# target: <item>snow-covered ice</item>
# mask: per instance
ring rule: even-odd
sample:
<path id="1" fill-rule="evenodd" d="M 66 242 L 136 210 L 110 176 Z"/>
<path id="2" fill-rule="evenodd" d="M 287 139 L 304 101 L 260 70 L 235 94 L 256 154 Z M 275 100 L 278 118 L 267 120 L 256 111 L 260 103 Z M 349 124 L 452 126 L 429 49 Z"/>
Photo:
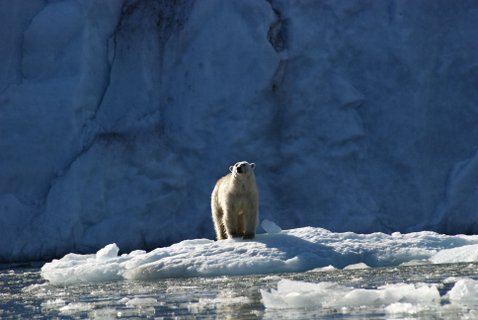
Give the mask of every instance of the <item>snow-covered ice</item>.
<path id="1" fill-rule="evenodd" d="M 119 249 L 116 244 L 111 244 L 93 254 L 80 255 L 71 253 L 58 260 L 54 260 L 44 265 L 41 270 L 41 276 L 53 284 L 60 284 L 102 281 L 111 281 L 121 279 L 136 279 L 145 280 L 161 278 L 207 276 L 263 274 L 306 271 L 321 268 L 328 270 L 347 267 L 351 269 L 386 266 L 395 266 L 408 262 L 418 260 L 434 263 L 442 263 L 441 254 L 445 251 L 449 261 L 462 262 L 478 261 L 474 253 L 478 245 L 478 236 L 467 236 L 463 235 L 451 236 L 430 232 L 421 232 L 389 235 L 384 233 L 358 234 L 350 232 L 344 233 L 336 233 L 320 228 L 307 227 L 296 229 L 286 230 L 270 234 L 259 234 L 253 241 L 233 240 L 214 241 L 206 239 L 186 240 L 168 247 L 158 248 L 149 252 L 138 250 L 130 253 L 118 255 Z M 468 248 L 469 256 L 463 253 L 459 248 Z"/>

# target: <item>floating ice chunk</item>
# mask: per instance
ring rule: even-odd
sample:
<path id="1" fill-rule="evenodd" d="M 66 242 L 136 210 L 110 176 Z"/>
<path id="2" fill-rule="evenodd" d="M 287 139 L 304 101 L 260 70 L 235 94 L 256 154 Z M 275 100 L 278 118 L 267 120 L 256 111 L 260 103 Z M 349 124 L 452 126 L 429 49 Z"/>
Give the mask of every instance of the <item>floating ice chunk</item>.
<path id="1" fill-rule="evenodd" d="M 472 245 L 467 245 L 449 249 L 445 249 L 440 251 L 431 257 L 429 260 L 434 263 L 438 264 L 447 263 L 470 262 L 478 262 L 478 244 L 474 244 Z"/>
<path id="2" fill-rule="evenodd" d="M 230 308 L 231 305 L 243 305 L 251 303 L 251 301 L 248 297 L 244 296 L 237 296 L 235 291 L 231 290 L 224 290 L 219 292 L 217 296 L 212 298 L 200 298 L 198 302 L 192 302 L 188 304 L 188 310 L 193 313 L 200 313 L 204 310 L 214 308 L 219 309 L 226 308 Z"/>
<path id="3" fill-rule="evenodd" d="M 265 219 L 264 219 L 261 224 L 261 227 L 269 234 L 273 234 L 280 233 L 282 230 L 277 224 L 269 220 Z"/>
<path id="4" fill-rule="evenodd" d="M 289 280 L 282 280 L 276 285 L 278 286 L 277 290 L 272 289 L 270 292 L 266 290 L 261 289 L 262 300 L 266 308 L 275 309 L 301 308 L 312 307 L 321 307 L 323 304 L 325 299 L 333 299 L 337 293 L 342 287 L 329 282 L 324 282 L 316 284 Z"/>
<path id="5" fill-rule="evenodd" d="M 126 257 L 116 257 L 119 250 L 116 244 L 111 244 L 100 250 L 95 254 L 85 255 L 73 254 L 69 254 L 59 260 L 55 260 L 44 265 L 41 270 L 42 277 L 54 284 L 66 284 L 86 282 L 113 281 L 121 279 L 121 274 L 124 268 L 120 262 Z"/>
<path id="6" fill-rule="evenodd" d="M 456 283 L 459 279 L 453 276 L 449 277 L 443 280 L 442 283 L 447 284 Z"/>
<path id="7" fill-rule="evenodd" d="M 400 264 L 400 266 L 414 266 L 430 264 L 430 261 L 426 259 L 412 259 L 414 260 L 407 261 Z"/>
<path id="8" fill-rule="evenodd" d="M 385 311 L 390 314 L 417 314 L 426 310 L 427 308 L 426 306 L 419 304 L 405 303 L 397 302 L 391 304 L 386 307 L 385 306 Z"/>
<path id="9" fill-rule="evenodd" d="M 448 293 L 449 300 L 453 303 L 459 303 L 467 305 L 471 305 L 478 306 L 478 280 L 476 280 L 465 278 L 467 279 L 461 279 L 457 281 L 453 287 Z"/>
<path id="10" fill-rule="evenodd" d="M 112 243 L 99 250 L 96 254 L 96 259 L 99 260 L 106 260 L 117 257 L 118 255 L 119 250 L 118 246 L 114 243 Z"/>
<path id="11" fill-rule="evenodd" d="M 307 271 L 312 273 L 315 272 L 326 272 L 337 271 L 338 269 L 331 265 L 328 265 L 328 266 L 316 268 L 315 267 L 314 269 Z"/>
<path id="12" fill-rule="evenodd" d="M 415 305 L 419 304 L 426 305 L 439 305 L 440 301 L 439 291 L 435 285 L 421 284 L 406 284 L 402 283 L 387 285 L 374 289 L 365 289 L 349 287 L 330 282 L 311 283 L 288 280 L 284 280 L 279 281 L 277 290 L 272 289 L 271 291 L 261 290 L 262 299 L 266 308 L 275 309 L 298 308 L 344 308 L 368 306 L 386 306 L 395 303 L 409 303 Z"/>
<path id="13" fill-rule="evenodd" d="M 352 264 L 345 267 L 344 266 L 344 270 L 350 270 L 365 269 L 370 268 L 367 264 L 363 263 L 355 263 L 357 264 Z"/>

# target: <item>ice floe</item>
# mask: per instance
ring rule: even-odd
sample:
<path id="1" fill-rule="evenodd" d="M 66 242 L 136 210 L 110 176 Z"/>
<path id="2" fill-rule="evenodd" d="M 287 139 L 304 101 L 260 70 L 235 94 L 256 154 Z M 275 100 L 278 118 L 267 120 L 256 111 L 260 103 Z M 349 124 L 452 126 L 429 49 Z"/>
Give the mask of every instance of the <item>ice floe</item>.
<path id="1" fill-rule="evenodd" d="M 232 239 L 220 241 L 204 239 L 188 240 L 149 252 L 139 250 L 119 255 L 119 249 L 116 244 L 109 244 L 95 254 L 67 254 L 63 258 L 46 263 L 41 270 L 41 276 L 53 284 L 60 284 L 131 279 L 142 280 L 177 277 L 264 274 L 307 271 L 318 268 L 355 268 L 391 266 L 417 261 L 424 263 L 470 262 L 477 261 L 478 237 L 461 235 L 451 236 L 426 231 L 406 234 L 396 234 L 390 235 L 382 233 L 358 234 L 350 232 L 336 233 L 320 228 L 309 227 L 279 231 L 279 227 L 272 227 L 273 234 L 258 234 L 255 239 L 250 241 Z"/>

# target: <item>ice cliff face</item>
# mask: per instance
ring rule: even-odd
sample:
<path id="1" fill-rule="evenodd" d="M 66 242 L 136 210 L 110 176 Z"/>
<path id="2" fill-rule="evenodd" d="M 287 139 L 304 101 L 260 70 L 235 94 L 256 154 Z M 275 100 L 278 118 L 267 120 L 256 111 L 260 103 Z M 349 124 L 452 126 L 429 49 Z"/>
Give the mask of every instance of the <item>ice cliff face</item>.
<path id="1" fill-rule="evenodd" d="M 256 161 L 261 201 L 260 215 L 286 228 L 309 225 L 358 232 L 430 229 L 447 233 L 478 232 L 478 40 L 478 4 L 470 1 L 221 1 L 79 1 L 49 1 L 27 0 L 0 2 L 0 180 L 0 261 L 47 258 L 70 251 L 92 252 L 113 241 L 123 249 L 151 248 L 188 238 L 213 237 L 208 198 L 216 180 L 227 171 L 228 166 L 238 160 Z"/>

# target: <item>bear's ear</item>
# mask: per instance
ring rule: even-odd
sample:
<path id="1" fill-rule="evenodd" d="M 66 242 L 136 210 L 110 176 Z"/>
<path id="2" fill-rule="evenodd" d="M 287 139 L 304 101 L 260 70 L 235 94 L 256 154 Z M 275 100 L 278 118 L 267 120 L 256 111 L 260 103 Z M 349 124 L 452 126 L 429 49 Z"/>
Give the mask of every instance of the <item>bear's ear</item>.
<path id="1" fill-rule="evenodd" d="M 251 163 L 250 165 L 253 170 L 255 167 L 255 163 Z"/>
<path id="2" fill-rule="evenodd" d="M 230 166 L 229 169 L 230 172 L 234 172 L 233 171 L 234 166 Z"/>

